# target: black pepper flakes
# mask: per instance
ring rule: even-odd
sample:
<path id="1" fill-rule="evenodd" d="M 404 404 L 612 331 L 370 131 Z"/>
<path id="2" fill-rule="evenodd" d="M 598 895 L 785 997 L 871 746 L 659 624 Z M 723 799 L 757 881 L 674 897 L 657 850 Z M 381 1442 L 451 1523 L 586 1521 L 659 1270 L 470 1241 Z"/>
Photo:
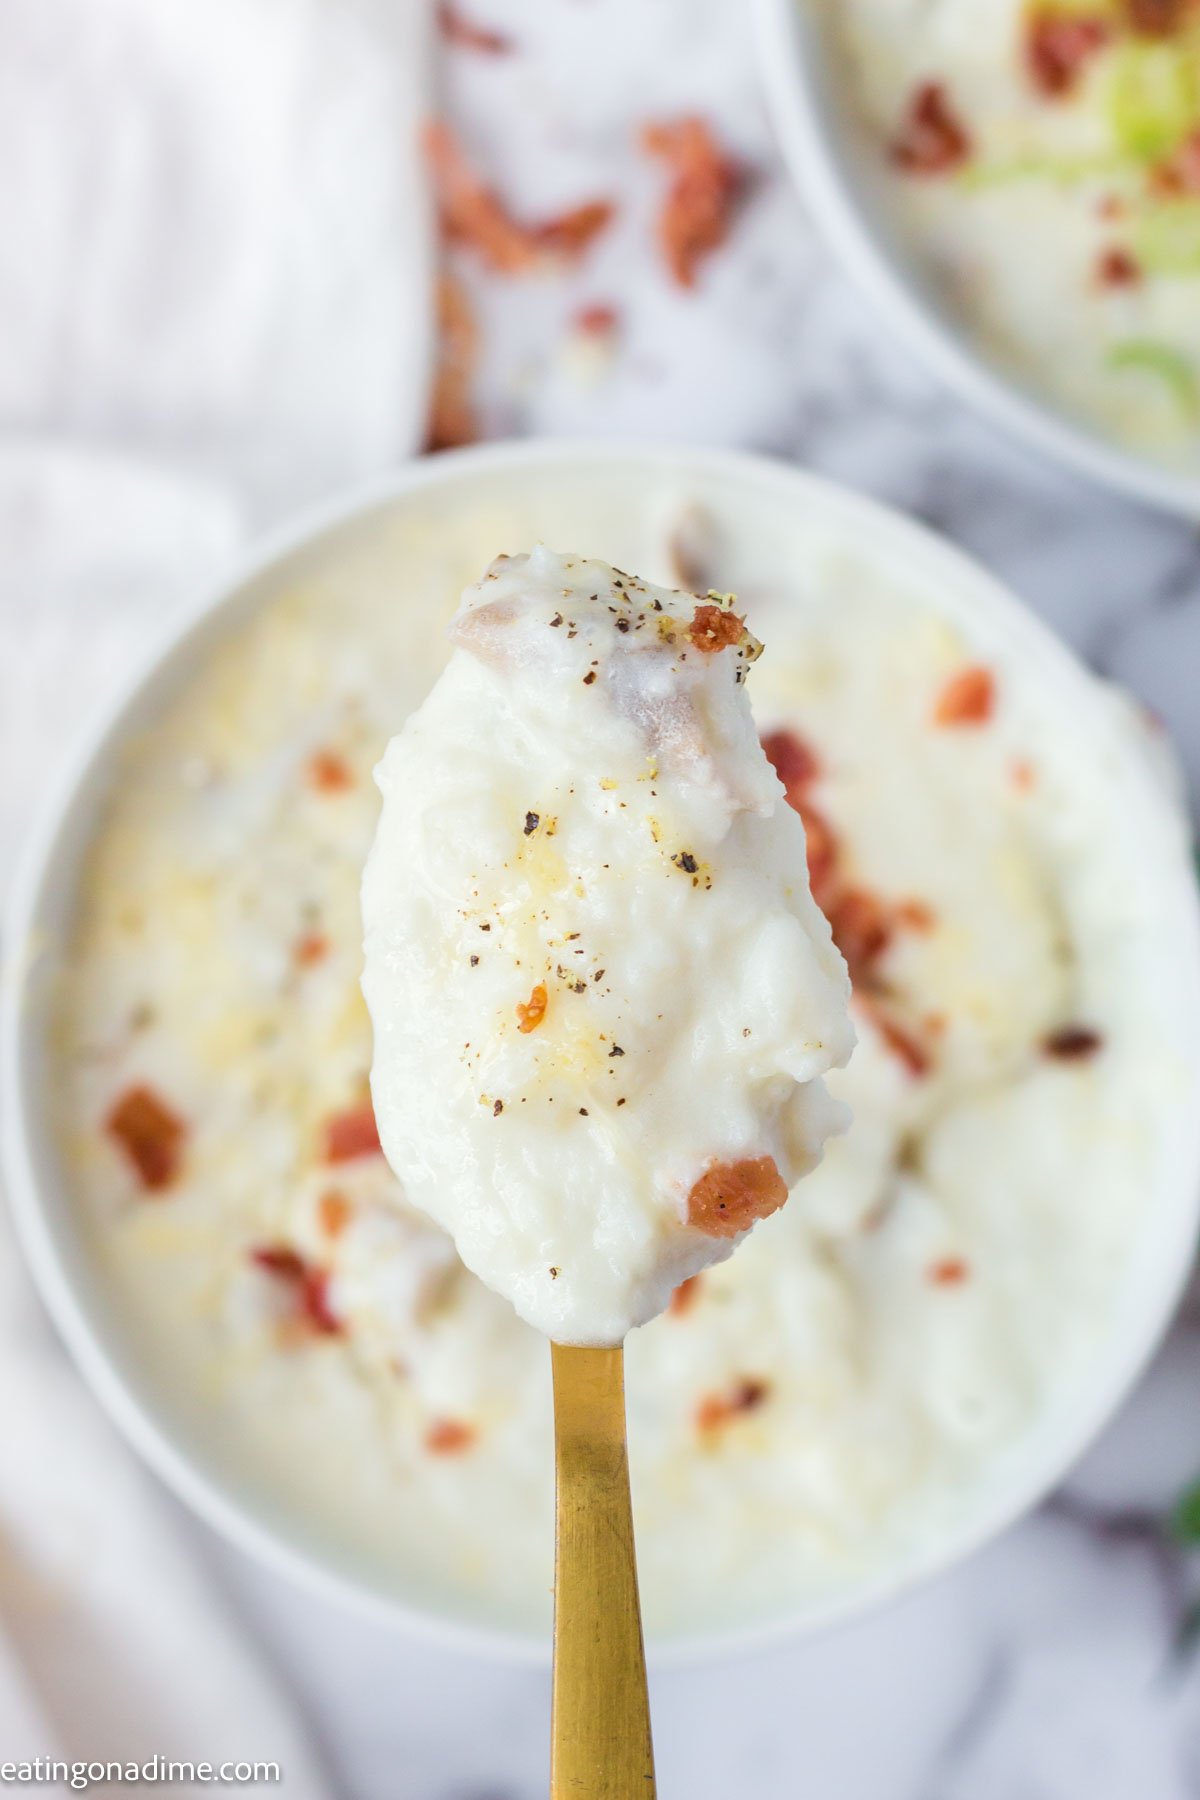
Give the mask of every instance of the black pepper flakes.
<path id="1" fill-rule="evenodd" d="M 689 874 L 697 873 L 699 865 L 694 855 L 690 851 L 684 850 L 670 859 L 685 872 Z"/>
<path id="2" fill-rule="evenodd" d="M 523 830 L 523 834 L 527 836 L 532 835 L 538 828 L 540 821 L 540 815 L 532 811 L 527 811 L 525 815 L 525 820 Z"/>
<path id="3" fill-rule="evenodd" d="M 478 966 L 480 959 L 478 954 L 471 954 L 469 958 L 470 967 L 474 967 Z"/>
<path id="4" fill-rule="evenodd" d="M 560 627 L 564 621 L 561 612 L 554 615 L 556 616 L 549 621 L 550 627 Z"/>
<path id="5" fill-rule="evenodd" d="M 609 1054 L 610 1059 L 616 1057 L 623 1057 L 625 1053 L 622 1047 L 614 1043 L 610 1049 Z"/>
<path id="6" fill-rule="evenodd" d="M 503 1112 L 503 1101 L 500 1099 L 496 1099 L 493 1106 L 493 1116 L 497 1117 Z"/>
<path id="7" fill-rule="evenodd" d="M 593 670 L 587 673 L 583 678 L 583 685 L 590 685 L 596 681 L 596 672 Z"/>

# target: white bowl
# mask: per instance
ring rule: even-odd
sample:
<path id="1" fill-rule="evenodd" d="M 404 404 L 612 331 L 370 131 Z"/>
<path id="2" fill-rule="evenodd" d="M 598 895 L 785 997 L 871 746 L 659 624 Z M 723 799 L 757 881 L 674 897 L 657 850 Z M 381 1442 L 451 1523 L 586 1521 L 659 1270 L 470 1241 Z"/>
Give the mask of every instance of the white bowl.
<path id="1" fill-rule="evenodd" d="M 479 449 L 422 461 L 270 542 L 169 632 L 76 755 L 56 797 L 47 805 L 15 888 L 0 1033 L 0 1096 L 8 1122 L 4 1161 L 16 1221 L 41 1292 L 85 1375 L 120 1427 L 158 1473 L 214 1527 L 279 1569 L 393 1621 L 492 1653 L 539 1657 L 547 1650 L 543 1637 L 478 1626 L 461 1608 L 398 1596 L 358 1566 L 339 1560 L 220 1463 L 212 1448 L 162 1392 L 117 1319 L 99 1267 L 91 1258 L 63 1177 L 46 1100 L 49 947 L 67 928 L 97 800 L 118 776 L 120 749 L 162 704 L 199 656 L 254 609 L 309 572 L 376 548 L 406 509 L 438 505 L 443 528 L 455 508 L 516 497 L 552 533 L 555 483 L 574 482 L 610 519 L 708 491 L 749 520 L 810 527 L 881 562 L 953 618 L 968 622 L 972 640 L 1047 685 L 1085 747 L 1111 740 L 1112 699 L 1033 616 L 978 566 L 925 530 L 878 505 L 794 470 L 749 457 L 684 450 L 534 443 Z M 866 1587 L 796 1617 L 670 1641 L 663 1647 L 676 1658 L 727 1650 L 853 1614 L 962 1557 L 1020 1516 L 1058 1480 L 1120 1403 L 1163 1334 L 1190 1263 L 1200 1205 L 1200 917 L 1178 812 L 1131 741 L 1113 768 L 1161 920 L 1161 952 L 1188 1072 L 1168 1179 L 1145 1197 L 1145 1234 L 1130 1262 L 1111 1328 L 1070 1414 L 1038 1423 L 971 1513 L 927 1553 L 882 1573 Z"/>
<path id="2" fill-rule="evenodd" d="M 1200 476 L 1174 471 L 1119 445 L 1053 406 L 1050 401 L 987 358 L 971 334 L 950 314 L 892 220 L 880 171 L 878 149 L 857 124 L 818 20 L 804 0 L 754 0 L 759 59 L 771 114 L 784 156 L 820 228 L 853 276 L 894 325 L 898 336 L 973 407 L 1053 460 L 1132 497 L 1193 519 L 1200 517 Z"/>

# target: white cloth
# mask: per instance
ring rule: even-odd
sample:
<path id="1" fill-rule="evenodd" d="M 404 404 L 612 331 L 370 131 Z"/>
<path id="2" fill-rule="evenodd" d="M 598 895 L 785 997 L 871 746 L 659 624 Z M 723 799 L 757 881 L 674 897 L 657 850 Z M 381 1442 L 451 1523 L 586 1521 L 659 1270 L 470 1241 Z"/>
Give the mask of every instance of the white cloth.
<path id="1" fill-rule="evenodd" d="M 21 1763 L 39 1756 L 75 1761 L 277 1761 L 293 1798 L 319 1800 L 326 1785 L 283 1696 L 189 1556 L 173 1508 L 119 1440 L 70 1368 L 37 1307 L 5 1220 L 0 1221 L 0 1760 Z M 0 449 L 0 667 L 4 672 L 0 841 L 8 852 L 61 761 L 61 749 L 150 632 L 160 633 L 183 597 L 227 562 L 238 536 L 237 511 L 223 496 L 126 462 L 83 452 L 12 446 Z"/>
<path id="2" fill-rule="evenodd" d="M 429 10 L 424 0 L 52 0 L 6 0 L 0 11 L 0 426 L 98 440 L 232 479 L 261 511 L 280 511 L 411 454 L 420 441 L 429 364 L 431 232 L 416 140 L 427 83 Z"/>
<path id="3" fill-rule="evenodd" d="M 429 12 L 426 0 L 102 0 L 6 0 L 0 11 L 0 899 L 8 888 L 16 848 L 82 725 L 183 602 L 220 573 L 251 526 L 412 453 L 422 436 L 430 356 L 430 212 L 416 144 L 428 81 Z M 0 1759 L 277 1761 L 292 1800 L 317 1800 L 327 1786 L 285 1696 L 189 1551 L 187 1527 L 87 1396 L 47 1329 L 0 1218 Z"/>

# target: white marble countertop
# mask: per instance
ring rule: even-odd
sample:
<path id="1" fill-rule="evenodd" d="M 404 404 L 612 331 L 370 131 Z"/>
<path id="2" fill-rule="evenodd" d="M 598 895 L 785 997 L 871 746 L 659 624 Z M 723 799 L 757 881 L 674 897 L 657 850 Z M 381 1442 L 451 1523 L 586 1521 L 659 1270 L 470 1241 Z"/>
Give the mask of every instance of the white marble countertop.
<path id="1" fill-rule="evenodd" d="M 481 414 L 487 434 L 621 434 L 743 446 L 794 459 L 917 512 L 1002 574 L 1097 667 L 1124 680 L 1162 713 L 1181 742 L 1193 781 L 1200 780 L 1200 540 L 1187 524 L 1153 515 L 1052 471 L 975 420 L 897 347 L 815 238 L 773 148 L 760 99 L 745 7 L 711 0 L 470 0 L 470 16 L 512 35 L 511 53 L 493 57 L 458 47 L 443 54 L 444 104 L 476 159 L 518 212 L 535 218 L 581 198 L 612 196 L 620 217 L 571 275 L 500 280 L 458 256 L 482 324 Z M 1173 1651 L 1200 1568 L 1165 1543 L 1160 1514 L 1200 1467 L 1200 1306 L 1185 1316 L 1133 1401 L 1056 1499 L 970 1563 L 863 1622 L 820 1638 L 716 1667 L 662 1671 L 652 1677 L 661 1794 L 705 1800 L 1181 1800 L 1200 1793 L 1200 1667 Z M 435 1650 L 352 1618 L 254 1568 L 189 1522 L 199 1553 L 299 1689 L 341 1791 L 365 1800 L 530 1800 L 546 1792 L 548 1677 Z M 756 171 L 753 192 L 732 238 L 690 294 L 669 284 L 652 242 L 659 173 L 636 149 L 644 120 L 703 112 Z M 588 301 L 619 307 L 622 328 L 612 362 L 586 369 L 568 345 L 570 316 Z"/>

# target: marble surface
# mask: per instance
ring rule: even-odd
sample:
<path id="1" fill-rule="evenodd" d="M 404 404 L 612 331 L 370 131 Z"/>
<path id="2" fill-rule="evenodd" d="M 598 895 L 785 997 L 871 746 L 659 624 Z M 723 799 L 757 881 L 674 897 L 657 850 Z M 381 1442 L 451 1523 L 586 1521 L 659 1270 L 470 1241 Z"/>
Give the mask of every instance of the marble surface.
<path id="1" fill-rule="evenodd" d="M 830 261 L 781 169 L 761 105 L 746 7 L 713 0 L 470 0 L 471 16 L 511 35 L 511 53 L 442 52 L 443 106 L 490 180 L 533 219 L 578 199 L 611 195 L 621 208 L 613 228 L 570 275 L 501 280 L 455 253 L 482 323 L 479 405 L 486 434 L 628 435 L 743 446 L 795 460 L 914 511 L 1003 575 L 1098 668 L 1125 681 L 1162 713 L 1179 739 L 1193 782 L 1200 780 L 1200 538 L 1185 522 L 1153 515 L 1046 467 L 975 419 L 918 368 Z M 652 1684 L 661 1794 L 702 1800 L 1182 1800 L 1200 1793 L 1200 1664 L 1176 1650 L 1200 1569 L 1166 1541 L 1161 1514 L 1200 1467 L 1200 1304 L 1188 1307 L 1137 1395 L 1056 1498 L 972 1561 L 857 1625 L 725 1665 L 655 1671 Z M 532 1800 L 546 1789 L 547 1675 L 443 1652 L 355 1619 L 292 1589 L 180 1520 L 249 1631 L 272 1651 L 302 1698 L 341 1792 L 366 1800 Z M 690 294 L 671 286 L 652 241 L 661 174 L 637 149 L 640 124 L 686 111 L 704 112 L 755 171 L 752 192 L 732 238 Z M 622 323 L 612 358 L 582 357 L 570 319 L 587 302 L 616 305 Z"/>

